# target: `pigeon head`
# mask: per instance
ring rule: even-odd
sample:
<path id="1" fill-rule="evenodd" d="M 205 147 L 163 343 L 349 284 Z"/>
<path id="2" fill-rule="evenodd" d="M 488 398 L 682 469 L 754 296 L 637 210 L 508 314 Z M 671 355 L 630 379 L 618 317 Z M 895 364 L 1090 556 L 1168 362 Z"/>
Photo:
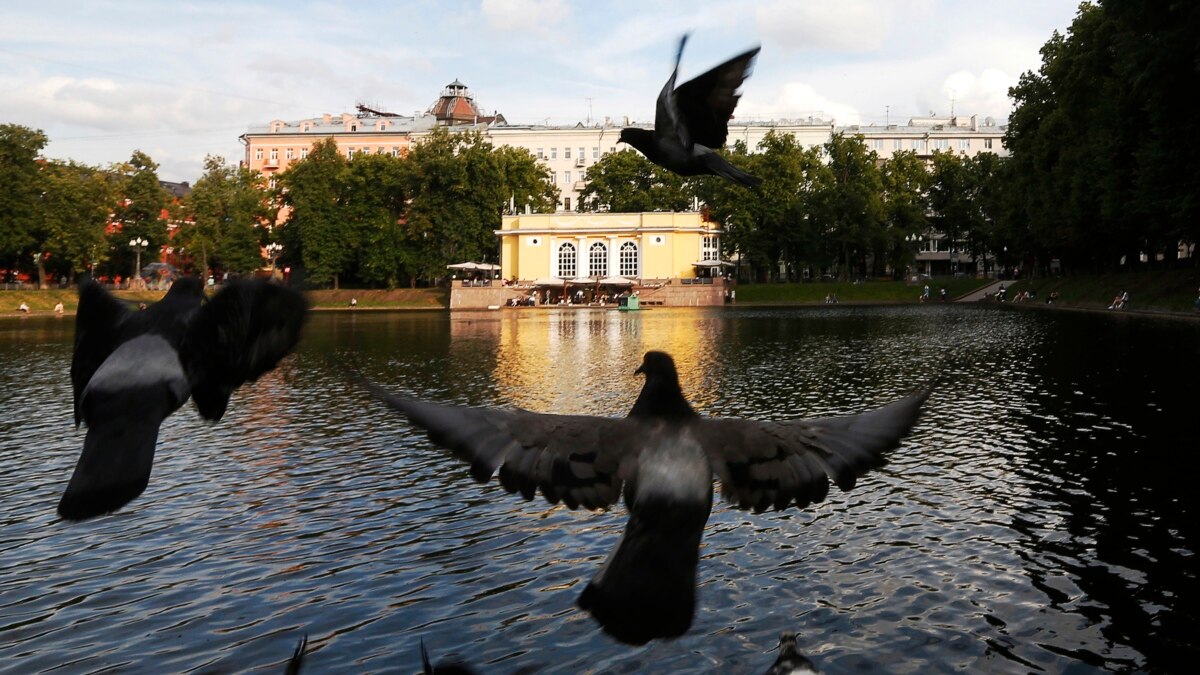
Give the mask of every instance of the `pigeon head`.
<path id="1" fill-rule="evenodd" d="M 622 129 L 619 135 L 618 142 L 626 144 L 640 151 L 644 154 L 650 156 L 656 156 L 654 133 L 651 130 L 634 127 L 627 127 Z"/>
<path id="2" fill-rule="evenodd" d="M 643 388 L 628 416 L 633 417 L 650 417 L 680 420 L 694 418 L 696 414 L 683 396 L 678 380 L 678 376 L 673 358 L 665 352 L 651 351 L 645 354 L 642 363 L 634 374 L 645 374 L 646 380 Z"/>

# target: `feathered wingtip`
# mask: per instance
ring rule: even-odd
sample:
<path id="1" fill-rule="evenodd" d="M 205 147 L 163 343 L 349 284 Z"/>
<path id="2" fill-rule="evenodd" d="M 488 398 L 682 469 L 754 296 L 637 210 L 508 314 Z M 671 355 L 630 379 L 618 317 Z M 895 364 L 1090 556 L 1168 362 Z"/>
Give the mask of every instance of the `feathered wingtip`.
<path id="1" fill-rule="evenodd" d="M 289 661 L 285 671 L 286 675 L 298 675 L 301 671 L 308 642 L 307 633 L 301 639 L 294 651 L 292 656 Z"/>

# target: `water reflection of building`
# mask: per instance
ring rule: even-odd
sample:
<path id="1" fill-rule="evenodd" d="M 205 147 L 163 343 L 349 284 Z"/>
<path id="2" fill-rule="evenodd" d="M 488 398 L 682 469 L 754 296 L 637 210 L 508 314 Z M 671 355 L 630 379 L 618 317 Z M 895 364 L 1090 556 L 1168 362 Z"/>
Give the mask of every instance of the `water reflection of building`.
<path id="1" fill-rule="evenodd" d="M 564 310 L 511 314 L 501 323 L 494 375 L 501 399 L 516 406 L 544 412 L 622 416 L 627 413 L 641 388 L 641 377 L 633 374 L 646 350 L 663 350 L 675 356 L 682 386 L 689 399 L 704 408 L 707 379 L 704 370 L 711 357 L 711 346 L 722 323 L 711 313 L 685 309 L 658 309 L 653 312 L 628 313 L 615 310 L 588 312 Z"/>

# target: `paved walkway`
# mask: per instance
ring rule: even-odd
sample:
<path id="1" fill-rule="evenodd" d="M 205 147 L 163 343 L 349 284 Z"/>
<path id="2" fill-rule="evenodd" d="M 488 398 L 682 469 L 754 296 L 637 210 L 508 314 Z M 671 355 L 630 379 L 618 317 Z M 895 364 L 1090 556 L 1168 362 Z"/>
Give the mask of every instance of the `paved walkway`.
<path id="1" fill-rule="evenodd" d="M 976 302 L 982 300 L 988 295 L 996 293 L 1001 285 L 1011 285 L 1011 281 L 1001 280 L 997 280 L 984 287 L 962 296 L 956 299 L 955 302 Z"/>

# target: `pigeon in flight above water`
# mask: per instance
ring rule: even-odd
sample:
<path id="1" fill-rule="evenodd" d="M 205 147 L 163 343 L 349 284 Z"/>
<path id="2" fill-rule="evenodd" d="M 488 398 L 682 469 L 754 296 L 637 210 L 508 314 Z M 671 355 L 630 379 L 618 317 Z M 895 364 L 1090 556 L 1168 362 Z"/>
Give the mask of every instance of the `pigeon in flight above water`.
<path id="1" fill-rule="evenodd" d="M 85 423 L 88 427 L 81 455 L 58 506 L 58 513 L 67 520 L 82 520 L 117 510 L 141 494 L 148 483 L 160 424 L 191 397 L 205 420 L 220 420 L 235 389 L 271 370 L 298 342 L 308 305 L 301 293 L 266 281 L 237 281 L 227 285 L 206 302 L 201 280 L 186 276 L 176 280 L 162 300 L 141 311 L 133 311 L 94 282 L 82 284 L 76 319 L 75 349 L 71 369 L 76 424 Z"/>
<path id="2" fill-rule="evenodd" d="M 664 352 L 650 351 L 637 371 L 647 379 L 627 418 L 542 414 L 518 409 L 484 408 L 434 404 L 397 397 L 368 382 L 371 392 L 427 432 L 431 440 L 471 465 L 470 473 L 478 482 L 486 482 L 499 470 L 499 482 L 508 491 L 532 500 L 539 490 L 551 504 L 562 502 L 570 508 L 604 509 L 615 504 L 623 491 L 629 518 L 621 540 L 577 600 L 616 640 L 641 645 L 652 639 L 677 637 L 687 631 L 693 619 L 699 546 L 712 503 L 714 473 L 721 483 L 722 495 L 736 507 L 760 512 L 768 508 L 803 507 L 826 498 L 830 478 L 843 490 L 851 489 L 860 475 L 885 463 L 883 452 L 896 447 L 917 421 L 920 408 L 932 391 L 932 385 L 883 407 L 849 416 L 770 422 L 699 417 L 682 395 L 673 358 Z"/>
<path id="3" fill-rule="evenodd" d="M 686 33 L 680 41 L 674 70 L 661 91 L 657 100 L 654 131 L 630 126 L 621 130 L 619 140 L 637 149 L 650 161 L 682 176 L 717 175 L 751 188 L 761 185 L 761 180 L 732 165 L 716 151 L 725 145 L 729 123 L 740 96 L 737 90 L 750 73 L 753 62 L 762 47 L 756 47 L 677 87 L 675 83 L 684 46 L 688 37 Z"/>

